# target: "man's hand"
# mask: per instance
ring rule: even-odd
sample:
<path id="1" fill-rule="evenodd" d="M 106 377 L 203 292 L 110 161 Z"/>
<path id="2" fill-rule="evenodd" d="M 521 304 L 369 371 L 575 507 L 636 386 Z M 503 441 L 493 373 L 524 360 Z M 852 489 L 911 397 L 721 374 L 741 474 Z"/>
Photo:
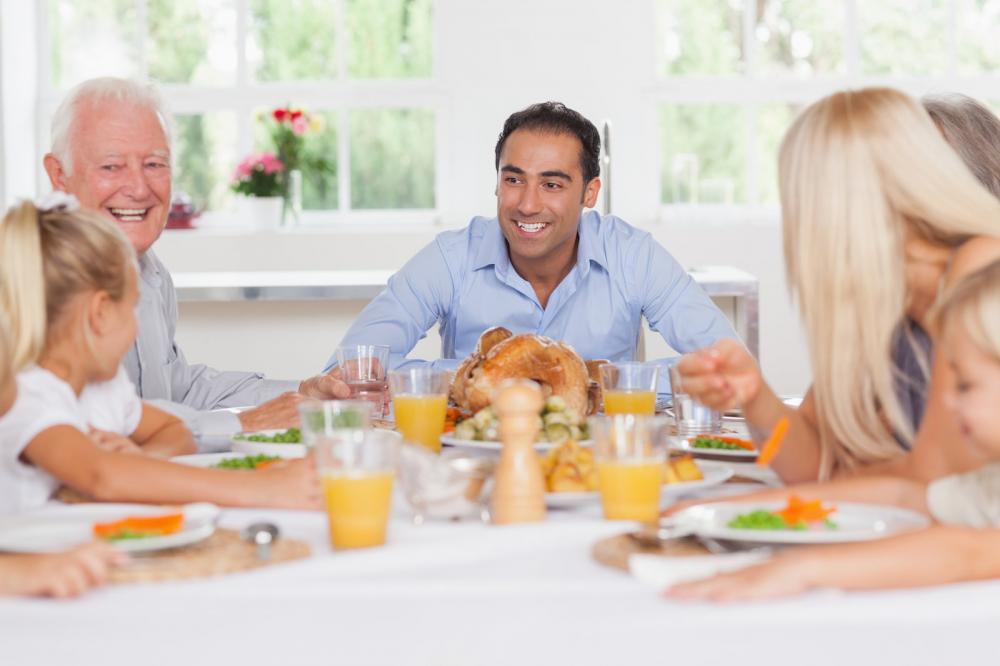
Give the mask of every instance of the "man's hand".
<path id="1" fill-rule="evenodd" d="M 763 382 L 759 367 L 754 359 L 740 343 L 734 340 L 721 339 L 711 347 L 684 355 L 678 365 L 682 378 L 684 391 L 700 403 L 720 411 L 736 407 L 744 407 L 759 395 Z"/>
<path id="2" fill-rule="evenodd" d="M 130 439 L 117 433 L 101 430 L 91 427 L 88 433 L 89 439 L 98 447 L 106 451 L 116 453 L 125 453 L 140 454 L 144 453 L 141 448 Z"/>
<path id="3" fill-rule="evenodd" d="M 301 393 L 287 392 L 254 408 L 241 412 L 238 416 L 243 432 L 249 432 L 270 429 L 284 429 L 299 426 L 300 421 L 298 407 L 305 398 Z"/>
<path id="4" fill-rule="evenodd" d="M 299 388 L 299 393 L 306 397 L 324 400 L 349 398 L 351 394 L 350 387 L 341 379 L 340 368 L 334 368 L 327 373 L 314 376 L 302 381 Z"/>

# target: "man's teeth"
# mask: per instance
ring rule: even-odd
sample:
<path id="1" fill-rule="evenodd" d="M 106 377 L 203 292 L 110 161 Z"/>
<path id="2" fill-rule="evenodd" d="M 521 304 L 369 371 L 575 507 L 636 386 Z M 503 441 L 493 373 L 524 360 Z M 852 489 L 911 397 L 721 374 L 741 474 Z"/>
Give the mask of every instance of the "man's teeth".
<path id="1" fill-rule="evenodd" d="M 530 233 L 534 233 L 540 231 L 545 225 L 544 223 L 528 224 L 518 222 L 517 224 L 519 228 L 525 231 Z"/>
<path id="2" fill-rule="evenodd" d="M 110 210 L 113 215 L 123 221 L 141 221 L 148 209 L 133 209 L 111 208 Z"/>

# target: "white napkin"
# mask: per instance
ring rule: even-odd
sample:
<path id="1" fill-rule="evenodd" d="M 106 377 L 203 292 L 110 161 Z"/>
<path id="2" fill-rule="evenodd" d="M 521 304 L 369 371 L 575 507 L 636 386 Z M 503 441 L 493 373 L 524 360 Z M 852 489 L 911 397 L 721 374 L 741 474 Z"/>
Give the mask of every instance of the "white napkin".
<path id="1" fill-rule="evenodd" d="M 719 573 L 738 570 L 766 560 L 770 556 L 765 552 L 748 552 L 698 556 L 665 557 L 651 554 L 632 554 L 628 561 L 630 573 L 643 583 L 663 590 L 679 583 L 707 578 Z"/>

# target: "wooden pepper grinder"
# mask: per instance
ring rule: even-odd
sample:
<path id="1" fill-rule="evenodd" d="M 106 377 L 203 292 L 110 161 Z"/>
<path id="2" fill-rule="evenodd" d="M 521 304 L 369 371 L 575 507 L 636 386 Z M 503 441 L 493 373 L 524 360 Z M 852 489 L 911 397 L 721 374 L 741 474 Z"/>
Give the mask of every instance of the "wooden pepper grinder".
<path id="1" fill-rule="evenodd" d="M 539 418 L 544 402 L 540 387 L 531 380 L 515 380 L 502 384 L 493 398 L 492 404 L 498 418 L 502 452 L 496 475 L 495 489 L 493 495 L 493 523 L 500 524 L 543 521 L 545 517 L 545 486 L 539 459 L 533 446 L 539 429 Z"/>

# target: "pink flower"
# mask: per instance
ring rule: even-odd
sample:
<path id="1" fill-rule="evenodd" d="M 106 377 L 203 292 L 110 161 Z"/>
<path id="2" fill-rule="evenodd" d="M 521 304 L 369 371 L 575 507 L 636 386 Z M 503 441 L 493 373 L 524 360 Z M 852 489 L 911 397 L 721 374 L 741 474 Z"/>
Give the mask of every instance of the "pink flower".
<path id="1" fill-rule="evenodd" d="M 292 120 L 292 130 L 295 135 L 304 135 L 309 129 L 309 121 L 304 115 L 300 115 Z"/>
<path id="2" fill-rule="evenodd" d="M 273 174 L 278 173 L 284 170 L 284 164 L 272 153 L 266 153 L 262 154 L 252 154 L 248 156 L 237 165 L 234 173 L 233 180 L 236 181 L 248 180 L 254 171 L 261 171 L 267 174 Z"/>
<path id="3" fill-rule="evenodd" d="M 281 172 L 284 168 L 284 164 L 273 153 L 265 153 L 260 156 L 260 163 L 265 173 L 270 174 Z"/>

